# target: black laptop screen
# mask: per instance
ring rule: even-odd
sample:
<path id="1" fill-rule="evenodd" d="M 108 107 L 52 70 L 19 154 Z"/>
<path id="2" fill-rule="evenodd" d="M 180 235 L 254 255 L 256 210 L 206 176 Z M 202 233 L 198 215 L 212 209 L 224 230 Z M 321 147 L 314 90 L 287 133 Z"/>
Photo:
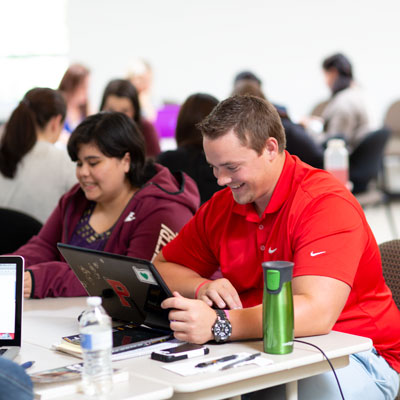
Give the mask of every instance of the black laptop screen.
<path id="1" fill-rule="evenodd" d="M 171 293 L 152 263 L 148 261 L 120 255 L 83 248 L 59 243 L 58 248 L 90 296 L 97 296 L 102 297 L 102 304 L 106 311 L 113 319 L 130 322 L 139 325 L 143 324 L 154 328 L 169 329 L 168 310 L 162 309 L 161 304 L 164 299 L 171 296 Z"/>

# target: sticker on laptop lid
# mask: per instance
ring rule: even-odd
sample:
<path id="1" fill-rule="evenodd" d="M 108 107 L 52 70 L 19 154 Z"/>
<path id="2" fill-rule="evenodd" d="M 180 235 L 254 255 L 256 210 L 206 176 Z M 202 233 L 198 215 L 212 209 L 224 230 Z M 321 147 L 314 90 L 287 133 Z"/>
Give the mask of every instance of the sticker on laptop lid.
<path id="1" fill-rule="evenodd" d="M 140 268 L 135 266 L 131 266 L 134 271 L 139 281 L 149 284 L 156 285 L 158 286 L 158 284 L 154 277 L 149 269 L 145 268 Z"/>

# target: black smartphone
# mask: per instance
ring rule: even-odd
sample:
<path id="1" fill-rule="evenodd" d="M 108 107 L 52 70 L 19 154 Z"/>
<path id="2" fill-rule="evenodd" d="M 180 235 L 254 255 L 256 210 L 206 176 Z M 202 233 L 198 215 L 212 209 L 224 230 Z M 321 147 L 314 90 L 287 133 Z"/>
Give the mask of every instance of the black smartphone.
<path id="1" fill-rule="evenodd" d="M 171 362 L 194 357 L 205 355 L 209 353 L 209 349 L 203 345 L 194 344 L 190 343 L 186 343 L 173 347 L 160 350 L 151 353 L 151 357 L 152 359 L 164 362 Z"/>

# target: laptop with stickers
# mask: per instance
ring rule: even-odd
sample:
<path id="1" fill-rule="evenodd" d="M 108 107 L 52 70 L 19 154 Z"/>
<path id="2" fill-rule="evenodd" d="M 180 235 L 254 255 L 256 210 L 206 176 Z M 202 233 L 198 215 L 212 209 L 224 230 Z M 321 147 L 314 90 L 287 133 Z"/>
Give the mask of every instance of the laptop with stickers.
<path id="1" fill-rule="evenodd" d="M 24 259 L 19 256 L 0 256 L 0 302 L 1 306 L 0 319 L 0 356 L 10 359 L 14 358 L 18 355 L 21 346 L 22 326 L 23 292 Z"/>
<path id="2" fill-rule="evenodd" d="M 153 264 L 148 261 L 115 254 L 58 243 L 57 247 L 71 268 L 90 296 L 98 296 L 102 298 L 102 305 L 108 314 L 115 320 L 130 322 L 139 327 L 143 325 L 148 328 L 148 335 L 143 336 L 143 329 L 138 329 L 137 347 L 141 347 L 143 343 L 148 344 L 159 342 L 161 338 L 170 337 L 172 333 L 169 327 L 168 310 L 162 309 L 161 304 L 164 299 L 173 296 Z M 135 337 L 128 339 L 135 344 Z"/>

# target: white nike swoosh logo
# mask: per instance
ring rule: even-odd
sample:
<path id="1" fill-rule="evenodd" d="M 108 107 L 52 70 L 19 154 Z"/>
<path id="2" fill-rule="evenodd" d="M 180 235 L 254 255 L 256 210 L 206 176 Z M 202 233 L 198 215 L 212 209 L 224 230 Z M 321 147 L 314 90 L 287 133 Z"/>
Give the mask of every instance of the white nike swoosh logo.
<path id="1" fill-rule="evenodd" d="M 277 248 L 273 249 L 271 249 L 271 246 L 268 251 L 270 255 L 271 254 L 272 254 L 277 251 Z"/>
<path id="2" fill-rule="evenodd" d="M 326 253 L 326 251 L 317 252 L 315 253 L 312 251 L 311 250 L 310 256 L 312 257 L 322 254 Z"/>

